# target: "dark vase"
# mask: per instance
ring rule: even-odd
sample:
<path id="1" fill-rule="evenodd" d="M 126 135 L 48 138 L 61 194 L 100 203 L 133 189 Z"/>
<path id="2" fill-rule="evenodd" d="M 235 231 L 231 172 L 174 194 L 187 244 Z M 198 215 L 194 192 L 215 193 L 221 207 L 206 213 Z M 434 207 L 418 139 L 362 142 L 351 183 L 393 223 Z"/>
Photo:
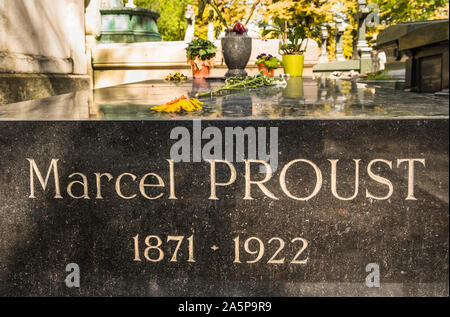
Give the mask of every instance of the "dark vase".
<path id="1" fill-rule="evenodd" d="M 245 77 L 248 75 L 245 69 L 250 57 L 252 50 L 252 40 L 246 33 L 242 35 L 238 34 L 234 32 L 228 32 L 226 36 L 221 39 L 223 54 L 228 70 L 225 76 L 228 77 L 236 76 Z"/>

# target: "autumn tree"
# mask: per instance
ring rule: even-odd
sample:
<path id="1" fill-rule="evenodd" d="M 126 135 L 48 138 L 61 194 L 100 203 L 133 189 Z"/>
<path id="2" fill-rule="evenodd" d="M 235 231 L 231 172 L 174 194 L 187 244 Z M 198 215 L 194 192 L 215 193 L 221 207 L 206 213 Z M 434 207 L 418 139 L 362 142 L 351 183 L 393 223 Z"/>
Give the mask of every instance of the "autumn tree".
<path id="1" fill-rule="evenodd" d="M 354 42 L 357 32 L 355 17 L 357 10 L 357 0 L 263 0 L 259 1 L 251 0 L 135 0 L 135 4 L 140 7 L 150 8 L 160 13 L 161 17 L 158 21 L 158 27 L 163 39 L 167 41 L 182 40 L 186 29 L 186 21 L 184 14 L 188 4 L 194 5 L 197 17 L 195 36 L 206 39 L 209 19 L 213 21 L 217 36 L 223 29 L 223 24 L 209 3 L 214 1 L 222 16 L 230 26 L 239 21 L 244 23 L 251 12 L 254 4 L 258 1 L 252 20 L 259 22 L 264 21 L 268 22 L 277 19 L 283 19 L 294 25 L 302 26 L 306 31 L 307 36 L 315 40 L 320 44 L 320 27 L 324 26 L 328 28 L 330 38 L 327 47 L 330 57 L 333 57 L 335 45 L 334 36 L 334 24 L 337 18 L 342 18 L 348 25 L 343 35 L 344 49 L 344 55 L 348 58 L 352 57 Z M 379 5 L 380 25 L 376 30 L 370 28 L 367 33 L 367 38 L 370 44 L 379 31 L 390 25 L 405 22 L 449 18 L 449 0 L 367 0 L 368 3 L 375 3 Z"/>
<path id="2" fill-rule="evenodd" d="M 279 24 L 279 21 L 286 21 L 289 27 L 296 26 L 300 26 L 306 30 L 306 36 L 320 43 L 321 27 L 323 26 L 329 28 L 330 37 L 334 37 L 331 31 L 333 21 L 340 15 L 345 16 L 347 8 L 341 5 L 342 1 L 336 0 L 278 0 L 266 0 L 264 3 L 266 9 L 264 13 L 264 19 L 266 23 L 275 23 Z M 334 41 L 327 41 L 332 46 L 328 48 L 331 53 L 333 51 Z"/>
<path id="3" fill-rule="evenodd" d="M 159 31 L 164 41 L 172 41 L 183 40 L 186 28 L 185 10 L 188 4 L 195 5 L 198 0 L 133 0 L 137 7 L 148 8 L 160 13 L 160 17 L 157 22 Z"/>
<path id="4" fill-rule="evenodd" d="M 397 24 L 395 23 L 440 19 L 449 18 L 449 0 L 377 0 L 375 1 L 380 7 L 380 18 L 384 23 L 386 25 Z"/>
<path id="5" fill-rule="evenodd" d="M 216 37 L 224 30 L 225 25 L 230 28 L 238 21 L 246 25 L 249 21 L 249 17 L 256 19 L 260 16 L 264 8 L 260 4 L 264 1 L 260 0 L 199 0 L 197 9 L 196 34 L 199 37 L 205 37 L 207 33 L 207 26 L 210 18 L 213 21 L 216 32 Z M 223 22 L 217 11 L 218 10 L 224 21 Z"/>
<path id="6" fill-rule="evenodd" d="M 219 19 L 217 14 L 208 3 L 210 1 L 198 0 L 133 0 L 138 7 L 149 8 L 161 14 L 158 20 L 158 28 L 163 40 L 170 41 L 183 40 L 187 22 L 184 16 L 185 11 L 188 4 L 194 5 L 197 17 L 196 19 L 195 32 L 196 37 L 207 38 L 208 24 L 210 15 L 212 14 L 212 20 L 215 26 L 216 36 L 223 30 L 222 24 Z M 230 25 L 238 21 L 243 21 L 250 13 L 254 0 L 214 0 L 217 6 L 225 19 Z M 261 10 L 261 5 L 258 9 Z"/>
<path id="7" fill-rule="evenodd" d="M 286 19 L 290 23 L 307 27 L 311 37 L 320 43 L 320 37 L 317 31 L 317 27 L 323 26 L 327 27 L 330 35 L 327 48 L 331 58 L 334 54 L 334 23 L 337 18 L 342 18 L 348 25 L 343 35 L 344 49 L 344 55 L 348 58 L 352 58 L 354 42 L 357 35 L 357 21 L 354 19 L 358 8 L 357 0 L 264 0 L 265 9 L 264 20 L 273 20 L 276 18 Z M 425 20 L 449 18 L 449 0 L 368 0 L 367 3 L 376 3 L 379 7 L 381 25 L 375 30 L 368 30 L 367 37 L 369 43 L 372 43 L 375 36 L 378 32 L 390 25 L 404 22 L 421 21 Z"/>

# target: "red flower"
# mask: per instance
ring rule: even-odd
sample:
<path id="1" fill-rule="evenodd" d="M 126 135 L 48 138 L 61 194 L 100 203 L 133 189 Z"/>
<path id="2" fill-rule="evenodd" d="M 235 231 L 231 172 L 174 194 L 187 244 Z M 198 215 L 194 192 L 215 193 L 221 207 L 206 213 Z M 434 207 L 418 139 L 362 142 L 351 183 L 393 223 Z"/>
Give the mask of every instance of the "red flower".
<path id="1" fill-rule="evenodd" d="M 247 30 L 244 25 L 239 22 L 237 22 L 234 26 L 232 30 L 234 32 L 238 34 L 242 34 L 241 35 L 247 32 Z"/>

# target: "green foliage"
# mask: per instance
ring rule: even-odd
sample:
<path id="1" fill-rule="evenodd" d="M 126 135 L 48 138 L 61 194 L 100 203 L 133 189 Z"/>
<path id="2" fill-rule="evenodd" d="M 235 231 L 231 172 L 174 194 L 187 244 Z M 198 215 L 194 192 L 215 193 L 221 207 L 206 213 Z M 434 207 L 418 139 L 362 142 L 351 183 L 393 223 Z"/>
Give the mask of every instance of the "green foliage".
<path id="1" fill-rule="evenodd" d="M 188 43 L 188 47 L 186 49 L 186 56 L 189 60 L 193 60 L 198 57 L 202 60 L 207 60 L 212 58 L 216 56 L 217 49 L 215 45 L 211 42 L 207 40 L 201 39 L 194 39 L 192 42 Z"/>
<path id="2" fill-rule="evenodd" d="M 279 19 L 289 21 L 288 23 L 304 28 L 307 37 L 315 40 L 320 46 L 320 26 L 327 26 L 329 35 L 328 43 L 333 43 L 335 39 L 333 23 L 337 17 L 341 18 L 349 25 L 346 29 L 343 36 L 343 49 L 345 58 L 351 58 L 353 54 L 353 49 L 357 33 L 357 23 L 355 16 L 357 9 L 357 0 L 265 0 L 264 20 L 267 22 Z M 379 13 L 381 24 L 377 29 L 367 29 L 367 36 L 369 45 L 372 45 L 377 33 L 388 26 L 398 23 L 427 20 L 449 18 L 449 0 L 367 0 L 367 4 L 374 3 L 379 4 Z M 334 55 L 334 44 L 328 44 L 327 47 L 330 57 Z"/>
<path id="3" fill-rule="evenodd" d="M 280 63 L 280 62 L 277 58 L 273 57 L 271 59 L 267 60 L 264 62 L 265 66 L 269 69 L 277 69 L 279 67 Z"/>
<path id="4" fill-rule="evenodd" d="M 268 87 L 281 85 L 285 81 L 279 78 L 273 77 L 269 77 L 265 76 L 262 72 L 260 72 L 253 76 L 248 76 L 244 78 L 238 77 L 233 77 L 225 79 L 225 85 L 221 87 L 211 91 L 203 93 L 199 93 L 196 97 L 203 97 L 208 96 L 229 94 L 231 92 L 238 90 L 242 90 L 253 89 L 263 87 Z"/>
<path id="5" fill-rule="evenodd" d="M 288 29 L 287 37 L 289 41 L 284 43 L 280 46 L 280 49 L 283 53 L 283 55 L 301 55 L 305 52 L 307 45 L 307 39 L 305 29 L 301 27 L 295 27 L 289 30 Z M 306 39 L 306 43 L 304 46 L 302 45 Z"/>
<path id="6" fill-rule="evenodd" d="M 293 25 L 284 20 L 280 18 L 275 18 L 274 21 L 275 25 L 269 25 L 268 23 L 264 22 L 259 25 L 263 29 L 262 36 L 264 37 L 270 35 L 277 37 L 282 37 L 282 42 L 280 48 L 281 52 L 285 55 L 300 55 L 304 53 L 306 49 L 307 45 L 307 35 L 306 28 L 301 27 Z"/>
<path id="7" fill-rule="evenodd" d="M 328 22 L 333 20 L 333 5 L 337 0 L 325 1 L 327 0 L 267 0 L 264 15 L 265 22 L 272 20 L 274 24 L 283 29 L 285 24 L 287 30 L 291 33 L 295 32 L 300 39 L 309 38 L 316 40 L 319 44 L 320 40 L 320 28 Z"/>
<path id="8" fill-rule="evenodd" d="M 214 0 L 215 5 L 222 16 L 222 20 L 210 4 L 211 0 L 134 0 L 137 7 L 149 8 L 160 13 L 161 17 L 158 20 L 158 27 L 164 41 L 183 40 L 186 28 L 186 20 L 184 16 L 186 5 L 193 4 L 198 14 L 196 22 L 196 36 L 206 38 L 208 21 L 206 17 L 212 9 L 214 16 L 213 22 L 216 29 L 216 35 L 222 30 L 223 19 L 229 27 L 238 21 L 245 23 L 248 17 L 252 15 L 254 10 L 263 15 L 266 22 L 277 25 L 276 20 L 287 21 L 289 29 L 295 26 L 303 29 L 307 38 L 313 39 L 320 44 L 320 27 L 333 22 L 338 14 L 349 24 L 344 34 L 344 55 L 349 59 L 352 55 L 353 47 L 356 36 L 357 25 L 354 17 L 357 10 L 357 0 L 267 0 L 261 1 L 262 5 L 255 6 L 260 1 Z M 389 25 L 406 22 L 445 18 L 449 18 L 449 0 L 368 0 L 367 3 L 377 3 L 380 8 L 379 12 L 381 24 L 377 29 L 368 29 L 368 40 L 372 45 L 373 39 L 378 32 Z M 334 42 L 333 27 L 329 26 L 329 42 Z M 330 55 L 332 55 L 333 45 L 328 46 Z M 275 38 L 279 36 L 274 33 L 269 35 Z M 293 47 L 285 47 L 289 51 Z M 287 41 L 287 36 L 282 38 Z M 249 5 L 252 1 L 253 5 Z"/>
<path id="9" fill-rule="evenodd" d="M 356 31 L 351 27 L 347 27 L 343 35 L 343 53 L 345 58 L 347 59 L 351 59 L 353 55 L 353 48 L 354 34 L 356 34 Z"/>
<path id="10" fill-rule="evenodd" d="M 386 71 L 377 71 L 379 72 L 368 73 L 366 79 L 388 79 L 391 77 L 384 72 Z"/>
<path id="11" fill-rule="evenodd" d="M 281 62 L 279 59 L 269 54 L 270 55 L 264 54 L 259 54 L 261 55 L 257 56 L 257 60 L 255 64 L 257 64 L 257 65 L 262 63 L 269 69 L 276 69 L 280 66 Z"/>
<path id="12" fill-rule="evenodd" d="M 260 0 L 197 0 L 198 4 L 196 7 L 197 12 L 196 29 L 195 35 L 202 38 L 206 37 L 208 20 L 206 17 L 212 14 L 212 19 L 215 29 L 216 37 L 224 30 L 231 29 L 237 22 L 241 22 L 245 27 L 251 20 L 263 7 L 259 5 L 264 1 Z"/>
<path id="13" fill-rule="evenodd" d="M 406 22 L 427 20 L 439 18 L 448 18 L 448 8 L 449 0 L 377 0 L 375 1 L 380 7 L 380 19 L 385 22 L 385 24 L 389 25 L 401 22 Z"/>
<path id="14" fill-rule="evenodd" d="M 172 73 L 167 76 L 166 76 L 165 80 L 168 81 L 173 81 L 177 82 L 187 80 L 187 76 L 186 76 L 183 74 L 178 72 L 173 74 Z"/>

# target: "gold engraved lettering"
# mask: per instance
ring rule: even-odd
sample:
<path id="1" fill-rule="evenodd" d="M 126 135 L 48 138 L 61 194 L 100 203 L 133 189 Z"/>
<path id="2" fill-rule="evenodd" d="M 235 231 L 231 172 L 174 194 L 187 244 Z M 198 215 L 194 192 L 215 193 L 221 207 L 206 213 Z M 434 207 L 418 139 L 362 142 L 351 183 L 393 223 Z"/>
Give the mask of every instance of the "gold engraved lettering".
<path id="1" fill-rule="evenodd" d="M 34 159 L 27 158 L 30 164 L 30 194 L 29 198 L 35 198 L 34 184 L 34 180 L 33 171 L 35 172 L 42 187 L 45 190 L 47 186 L 51 171 L 53 170 L 54 174 L 55 188 L 55 194 L 54 199 L 61 199 L 63 198 L 60 193 L 60 187 L 59 180 L 58 167 L 57 162 L 58 164 L 59 159 L 52 159 L 48 170 L 46 176 L 44 180 L 40 171 Z"/>
<path id="2" fill-rule="evenodd" d="M 359 165 L 360 159 L 354 159 L 355 165 L 355 188 L 353 196 L 352 196 L 348 198 L 341 197 L 337 192 L 337 162 L 340 160 L 329 160 L 331 163 L 331 190 L 334 196 L 340 200 L 346 201 L 353 200 L 358 195 L 359 185 Z"/>
<path id="3" fill-rule="evenodd" d="M 302 247 L 291 262 L 291 264 L 305 264 L 308 262 L 309 258 L 307 258 L 304 260 L 298 260 L 298 258 L 304 251 L 307 247 L 308 246 L 308 242 L 306 239 L 302 238 L 295 238 L 290 242 L 294 243 L 297 241 L 302 241 L 303 244 Z"/>
<path id="4" fill-rule="evenodd" d="M 124 176 L 128 176 L 132 178 L 133 182 L 134 181 L 136 180 L 136 176 L 132 174 L 128 173 L 123 173 L 117 178 L 115 186 L 116 191 L 119 197 L 128 200 L 132 199 L 136 197 L 136 194 L 135 194 L 131 196 L 125 196 L 122 194 L 121 187 L 121 180 Z"/>
<path id="5" fill-rule="evenodd" d="M 167 160 L 169 163 L 169 175 L 170 179 L 169 182 L 170 194 L 168 199 L 172 200 L 176 200 L 177 198 L 175 195 L 175 185 L 174 168 L 174 164 L 173 160 L 169 159 Z"/>
<path id="6" fill-rule="evenodd" d="M 309 200 L 318 194 L 321 189 L 323 181 L 322 174 L 320 170 L 317 166 L 317 165 L 312 162 L 308 160 L 303 159 L 300 159 L 289 162 L 287 165 L 285 165 L 281 172 L 280 177 L 280 185 L 284 193 L 289 197 L 296 200 L 303 201 L 307 201 Z M 287 188 L 286 183 L 286 176 L 287 170 L 294 164 L 298 162 L 303 162 L 308 164 L 312 166 L 316 174 L 316 185 L 313 192 L 310 196 L 304 198 L 293 196 Z"/>
<path id="7" fill-rule="evenodd" d="M 184 238 L 184 236 L 168 236 L 167 238 L 167 242 L 174 241 L 178 241 L 177 245 L 175 249 L 171 259 L 170 262 L 177 262 L 177 254 L 180 247 Z"/>
<path id="8" fill-rule="evenodd" d="M 399 167 L 402 163 L 407 162 L 408 162 L 408 194 L 406 199 L 404 200 L 417 200 L 414 196 L 414 163 L 417 162 L 421 163 L 424 167 L 426 166 L 425 161 L 425 159 L 398 159 L 397 163 L 397 167 Z"/>
<path id="9" fill-rule="evenodd" d="M 369 177 L 378 182 L 382 184 L 384 184 L 388 186 L 389 190 L 388 194 L 386 196 L 382 197 L 376 197 L 369 193 L 368 189 L 366 189 L 366 197 L 378 200 L 386 200 L 390 198 L 392 196 L 393 192 L 393 186 L 391 182 L 387 179 L 373 173 L 371 169 L 373 164 L 378 163 L 376 162 L 381 162 L 387 164 L 392 170 L 392 162 L 390 161 L 385 160 L 381 159 L 374 159 L 368 164 L 367 171 Z"/>
<path id="10" fill-rule="evenodd" d="M 104 175 L 105 176 L 109 179 L 107 180 L 110 181 L 114 178 L 113 177 L 111 174 L 107 173 L 95 173 L 96 177 L 96 182 L 97 192 L 96 199 L 103 199 L 103 197 L 101 191 L 101 179 Z"/>
<path id="11" fill-rule="evenodd" d="M 274 194 L 270 192 L 264 184 L 271 179 L 273 174 L 271 166 L 267 162 L 260 160 L 244 160 L 245 164 L 245 195 L 244 200 L 251 200 L 255 199 L 251 197 L 251 184 L 257 185 L 262 191 L 265 195 L 274 200 L 278 200 L 278 198 L 274 196 Z M 251 181 L 250 163 L 256 163 L 263 164 L 266 169 L 266 173 L 265 178 L 261 181 Z"/>
<path id="12" fill-rule="evenodd" d="M 145 175 L 144 175 L 141 180 L 139 184 L 139 188 L 142 195 L 144 197 L 147 199 L 151 200 L 155 200 L 160 198 L 164 195 L 161 192 L 158 196 L 154 197 L 148 196 L 145 191 L 145 188 L 148 187 L 163 187 L 165 186 L 162 178 L 158 175 L 154 173 L 149 173 Z M 151 176 L 155 177 L 158 181 L 158 183 L 156 184 L 146 184 L 145 182 L 147 178 L 147 177 Z"/>
<path id="13" fill-rule="evenodd" d="M 272 243 L 272 241 L 279 241 L 279 247 L 272 257 L 270 259 L 268 262 L 268 263 L 273 264 L 283 264 L 285 260 L 284 256 L 282 259 L 276 260 L 275 259 L 278 254 L 283 250 L 285 246 L 285 242 L 281 238 L 275 237 L 273 238 L 271 238 L 268 243 Z"/>
<path id="14" fill-rule="evenodd" d="M 87 178 L 84 174 L 80 173 L 74 173 L 70 175 L 69 174 L 69 178 L 73 178 L 75 176 L 79 176 L 81 177 L 83 181 L 74 181 L 70 182 L 67 188 L 67 192 L 69 196 L 75 199 L 80 199 L 84 198 L 85 199 L 89 199 L 88 192 L 88 182 Z M 72 186 L 76 184 L 79 184 L 83 186 L 84 194 L 81 196 L 75 196 L 72 192 Z"/>
<path id="15" fill-rule="evenodd" d="M 211 187 L 211 194 L 209 198 L 211 200 L 219 200 L 219 199 L 216 195 L 216 186 L 227 186 L 233 184 L 236 179 L 236 170 L 234 166 L 231 162 L 224 160 L 207 160 L 210 164 L 210 175 L 211 183 L 210 181 Z M 216 180 L 216 162 L 219 163 L 225 163 L 229 168 L 231 173 L 229 181 L 225 183 L 217 183 Z"/>
<path id="16" fill-rule="evenodd" d="M 162 245 L 162 241 L 158 236 L 150 235 L 152 236 L 147 236 L 145 240 L 145 245 L 146 243 L 147 247 L 144 251 L 144 256 L 148 261 L 153 262 L 157 262 L 161 261 L 164 257 L 164 253 L 160 247 Z M 157 250 L 159 254 L 158 258 L 154 259 L 150 258 L 149 251 L 152 250 Z M 157 243 L 156 245 L 151 245 L 150 243 L 150 239 L 154 239 L 158 242 Z"/>
<path id="17" fill-rule="evenodd" d="M 249 237 L 244 243 L 244 248 L 247 253 L 254 255 L 254 254 L 258 254 L 256 258 L 254 260 L 250 260 L 246 262 L 248 263 L 256 263 L 259 261 L 260 261 L 264 254 L 264 244 L 261 239 L 260 239 L 256 237 Z M 258 245 L 258 246 L 257 250 L 253 251 L 249 248 L 249 245 L 252 240 L 253 240 L 257 241 Z"/>

